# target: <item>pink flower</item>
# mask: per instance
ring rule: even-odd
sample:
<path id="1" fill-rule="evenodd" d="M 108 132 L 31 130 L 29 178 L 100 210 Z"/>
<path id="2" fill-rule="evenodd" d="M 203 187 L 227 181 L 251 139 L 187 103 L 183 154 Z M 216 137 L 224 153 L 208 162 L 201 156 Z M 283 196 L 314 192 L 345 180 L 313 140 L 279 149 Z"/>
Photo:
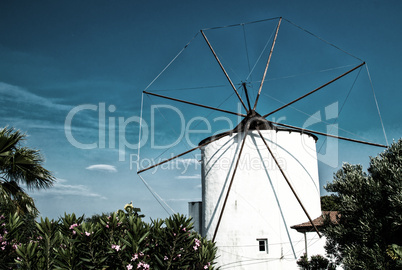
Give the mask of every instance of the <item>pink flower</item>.
<path id="1" fill-rule="evenodd" d="M 164 259 L 165 261 L 169 259 L 168 258 L 167 256 L 164 256 Z"/>
<path id="2" fill-rule="evenodd" d="M 138 254 L 134 254 L 131 260 L 132 261 L 136 261 L 134 260 L 138 259 Z"/>
<path id="3" fill-rule="evenodd" d="M 127 270 L 130 270 L 134 267 L 130 264 L 129 264 L 125 267 L 127 267 Z"/>
<path id="4" fill-rule="evenodd" d="M 201 241 L 199 239 L 195 238 L 194 240 L 195 244 L 196 245 L 192 247 L 194 248 L 192 249 L 197 250 L 199 249 L 197 248 L 201 246 Z"/>
<path id="5" fill-rule="evenodd" d="M 119 245 L 115 245 L 113 244 L 112 243 L 111 248 L 116 250 L 117 251 L 121 250 L 120 246 Z"/>
<path id="6" fill-rule="evenodd" d="M 86 237 L 87 236 L 90 236 L 92 234 L 88 232 L 85 232 Z"/>
<path id="7" fill-rule="evenodd" d="M 143 262 L 139 262 L 137 265 L 137 269 L 140 269 L 141 267 L 145 270 L 148 270 L 150 268 L 149 264 Z"/>
<path id="8" fill-rule="evenodd" d="M 76 223 L 74 224 L 73 224 L 68 228 L 71 230 L 78 226 L 80 226 Z"/>

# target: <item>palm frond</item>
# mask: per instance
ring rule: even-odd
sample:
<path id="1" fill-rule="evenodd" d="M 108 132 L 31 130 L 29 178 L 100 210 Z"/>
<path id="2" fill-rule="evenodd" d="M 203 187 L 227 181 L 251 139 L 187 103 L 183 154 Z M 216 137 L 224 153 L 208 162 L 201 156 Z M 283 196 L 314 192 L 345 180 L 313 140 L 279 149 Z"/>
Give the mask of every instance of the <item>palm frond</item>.
<path id="1" fill-rule="evenodd" d="M 19 214 L 31 214 L 35 216 L 40 213 L 39 212 L 35 205 L 33 198 L 28 195 L 21 187 L 19 187 L 17 183 L 13 182 L 2 182 L 0 185 L 0 205 L 3 210 L 8 210 L 11 212 L 16 212 Z"/>
<path id="2" fill-rule="evenodd" d="M 21 147 L 20 142 L 25 139 L 26 135 L 15 129 L 6 127 L 0 130 L 0 177 L 7 181 L 13 181 L 20 184 L 23 183 L 30 189 L 39 189 L 51 187 L 55 179 L 50 171 L 49 171 L 42 166 L 44 159 L 39 150 L 31 149 L 27 147 Z"/>
<path id="3" fill-rule="evenodd" d="M 38 150 L 35 150 L 24 147 L 25 148 L 18 148 L 14 153 L 11 163 L 8 167 L 6 174 L 9 180 L 18 182 L 19 183 L 23 183 L 27 185 L 28 189 L 38 189 L 47 188 L 52 186 L 55 180 L 51 172 L 44 168 L 41 164 L 45 161 L 42 156 Z"/>
<path id="4" fill-rule="evenodd" d="M 13 128 L 4 127 L 0 131 L 0 204 L 1 208 L 7 207 L 14 211 L 21 213 L 28 213 L 36 215 L 38 211 L 35 206 L 34 201 L 21 187 L 25 185 L 28 189 L 41 189 L 50 187 L 54 184 L 55 179 L 51 172 L 43 167 L 44 159 L 39 150 L 21 146 L 21 141 L 25 140 L 26 135 Z"/>
<path id="5" fill-rule="evenodd" d="M 15 149 L 17 148 L 18 144 L 26 138 L 26 134 L 20 133 L 22 132 L 13 128 L 3 127 L 5 128 L 0 129 L 0 156 L 6 156 Z"/>

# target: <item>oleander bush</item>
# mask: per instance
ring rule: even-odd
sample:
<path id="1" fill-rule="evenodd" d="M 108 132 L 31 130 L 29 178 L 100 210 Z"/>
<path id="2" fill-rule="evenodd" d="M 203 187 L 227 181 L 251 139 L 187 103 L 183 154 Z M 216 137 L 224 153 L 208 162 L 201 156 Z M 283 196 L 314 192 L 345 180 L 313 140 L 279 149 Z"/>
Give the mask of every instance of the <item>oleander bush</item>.
<path id="1" fill-rule="evenodd" d="M 214 269 L 214 261 L 216 254 L 216 248 L 214 243 L 203 238 L 193 230 L 192 220 L 182 215 L 176 214 L 164 220 L 153 220 L 149 223 L 144 222 L 135 209 L 126 205 L 125 210 L 119 210 L 109 215 L 104 214 L 93 221 L 89 219 L 84 220 L 84 216 L 78 217 L 74 214 L 66 214 L 58 220 L 40 219 L 27 231 L 25 219 L 17 213 L 0 214 L 0 269 L 141 269 Z"/>

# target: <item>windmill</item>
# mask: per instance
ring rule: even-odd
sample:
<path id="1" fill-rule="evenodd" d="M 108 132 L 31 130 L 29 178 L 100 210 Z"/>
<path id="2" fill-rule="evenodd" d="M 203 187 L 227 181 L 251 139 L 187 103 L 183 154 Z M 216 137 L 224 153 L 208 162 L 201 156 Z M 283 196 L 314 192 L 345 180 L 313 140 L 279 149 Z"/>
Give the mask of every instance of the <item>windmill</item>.
<path id="1" fill-rule="evenodd" d="M 273 34 L 270 48 L 257 89 L 254 100 L 248 87 L 247 78 L 239 83 L 234 83 L 216 51 L 210 42 L 204 29 L 199 32 L 241 107 L 240 112 L 220 108 L 157 93 L 153 91 L 144 90 L 143 94 L 243 118 L 233 129 L 215 134 L 203 140 L 196 146 L 183 152 L 136 171 L 143 181 L 142 173 L 175 160 L 200 149 L 202 154 L 202 217 L 200 221 L 201 233 L 208 238 L 217 242 L 221 250 L 219 262 L 222 268 L 251 269 L 264 269 L 262 264 L 272 269 L 296 267 L 294 260 L 299 252 L 289 227 L 308 219 L 317 235 L 321 236 L 312 219 L 321 215 L 316 145 L 317 135 L 378 147 L 387 147 L 384 145 L 335 135 L 269 120 L 267 118 L 337 82 L 366 65 L 364 61 L 335 76 L 304 94 L 270 111 L 257 110 L 263 90 L 281 25 L 283 20 L 293 23 L 283 18 L 273 18 L 277 23 Z M 280 249 L 270 250 L 269 245 L 279 245 Z M 249 167 L 257 161 L 261 166 Z M 221 163 L 227 160 L 226 167 Z M 161 75 L 160 73 L 150 85 Z M 289 257 L 293 259 L 289 265 Z M 244 27 L 245 23 L 238 26 Z M 162 72 L 168 68 L 171 62 Z M 182 50 L 187 48 L 189 43 Z"/>

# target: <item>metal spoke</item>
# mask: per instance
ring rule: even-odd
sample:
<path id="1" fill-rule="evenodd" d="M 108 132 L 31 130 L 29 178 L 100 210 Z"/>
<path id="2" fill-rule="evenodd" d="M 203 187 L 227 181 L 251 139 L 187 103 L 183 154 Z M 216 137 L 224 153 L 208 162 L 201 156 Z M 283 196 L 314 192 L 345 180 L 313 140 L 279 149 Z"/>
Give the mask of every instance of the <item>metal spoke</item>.
<path id="1" fill-rule="evenodd" d="M 358 140 L 348 138 L 334 135 L 329 134 L 321 132 L 310 130 L 289 125 L 275 122 L 271 122 L 271 123 L 282 126 L 295 129 L 296 130 L 304 132 L 316 134 L 334 138 L 342 140 L 350 141 L 352 142 L 364 144 L 372 146 L 387 148 L 388 146 L 380 144 L 374 143 Z"/>
<path id="2" fill-rule="evenodd" d="M 259 135 L 264 143 L 269 152 L 276 164 L 287 183 L 289 187 L 293 193 L 299 204 L 302 208 L 304 212 L 320 238 L 321 238 L 321 234 L 319 232 L 317 228 L 304 206 L 293 187 L 287 177 L 285 173 L 281 167 L 267 143 L 263 136 L 262 135 L 259 129 L 257 127 L 257 133 L 258 131 Z"/>
<path id="3" fill-rule="evenodd" d="M 228 190 L 226 194 L 220 215 L 218 219 L 218 222 L 213 235 L 212 242 L 214 242 L 219 228 L 220 224 L 225 208 L 228 198 L 233 182 L 238 166 L 241 156 L 242 152 L 246 139 L 247 136 L 249 123 L 247 123 L 244 133 L 245 134 L 243 139 L 239 153 L 238 158 L 235 165 L 231 180 L 229 185 Z"/>
<path id="4" fill-rule="evenodd" d="M 248 106 L 250 111 L 251 111 L 251 106 L 249 97 L 248 92 L 246 85 L 245 81 L 244 83 L 243 81 L 242 85 L 244 89 L 247 101 Z"/>
<path id="5" fill-rule="evenodd" d="M 170 161 L 177 158 L 189 153 L 200 148 L 209 144 L 227 135 L 228 134 L 220 134 L 220 135 L 209 141 L 196 147 L 184 152 L 180 154 L 163 161 L 153 165 L 141 170 L 137 171 L 137 174 L 139 174 L 143 172 L 158 166 Z"/>
<path id="6" fill-rule="evenodd" d="M 346 72 L 330 81 L 317 88 L 302 96 L 292 101 L 273 111 L 263 116 L 265 118 L 270 115 L 281 110 L 286 107 L 306 97 L 323 88 L 336 81 L 350 73 L 364 65 L 365 65 L 365 61 L 357 66 Z"/>
<path id="7" fill-rule="evenodd" d="M 258 102 L 259 97 L 261 93 L 262 87 L 265 80 L 266 75 L 269 65 L 273 51 L 276 41 L 279 29 L 282 19 L 282 17 L 280 17 L 279 20 L 276 30 L 275 36 L 273 41 L 269 55 L 265 69 L 262 80 L 261 81 L 259 89 L 255 102 L 253 109 L 254 110 L 255 110 Z"/>
<path id="8" fill-rule="evenodd" d="M 204 30 L 200 30 L 200 31 L 208 45 L 210 49 L 218 63 L 224 73 L 226 77 L 236 94 L 246 111 L 247 113 L 248 111 L 248 110 L 242 99 L 233 83 L 230 78 L 228 74 L 223 66 L 211 45 L 203 31 Z"/>
<path id="9" fill-rule="evenodd" d="M 245 117 L 247 115 L 243 114 L 234 112 L 221 109 L 209 106 L 196 103 L 178 99 L 166 96 L 153 93 L 145 91 L 143 91 L 143 93 L 167 99 L 184 103 L 192 105 L 201 107 L 218 111 L 236 115 Z"/>

